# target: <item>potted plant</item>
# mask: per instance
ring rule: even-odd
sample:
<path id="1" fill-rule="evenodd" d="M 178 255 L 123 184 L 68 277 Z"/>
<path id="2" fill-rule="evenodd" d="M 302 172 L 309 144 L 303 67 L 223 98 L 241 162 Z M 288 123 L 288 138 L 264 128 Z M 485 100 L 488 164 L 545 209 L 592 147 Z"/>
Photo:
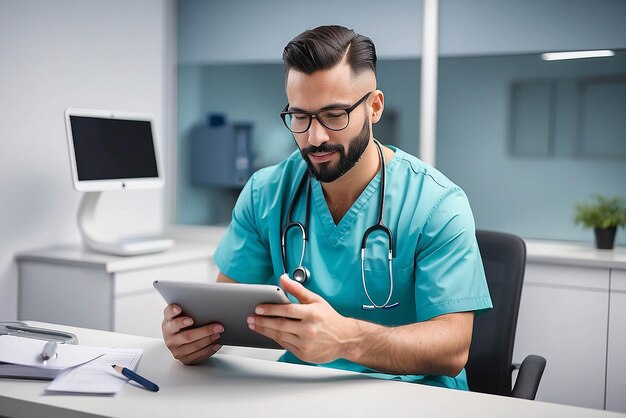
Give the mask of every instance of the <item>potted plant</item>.
<path id="1" fill-rule="evenodd" d="M 617 226 L 626 226 L 626 207 L 620 198 L 610 198 L 599 195 L 593 195 L 591 203 L 576 205 L 576 209 L 575 222 L 586 228 L 594 228 L 596 240 L 596 247 L 599 249 L 612 249 L 613 247 Z"/>

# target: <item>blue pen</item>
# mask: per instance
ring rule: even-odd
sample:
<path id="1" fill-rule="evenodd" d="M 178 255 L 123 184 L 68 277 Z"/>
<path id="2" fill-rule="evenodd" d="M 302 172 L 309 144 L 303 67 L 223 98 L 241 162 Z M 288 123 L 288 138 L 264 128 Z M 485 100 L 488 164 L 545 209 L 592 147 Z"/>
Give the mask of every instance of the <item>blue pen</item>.
<path id="1" fill-rule="evenodd" d="M 146 388 L 150 390 L 155 392 L 159 391 L 159 387 L 154 383 L 148 380 L 131 370 L 127 368 L 115 365 L 111 365 L 115 370 L 123 375 L 129 379 L 137 382 Z"/>

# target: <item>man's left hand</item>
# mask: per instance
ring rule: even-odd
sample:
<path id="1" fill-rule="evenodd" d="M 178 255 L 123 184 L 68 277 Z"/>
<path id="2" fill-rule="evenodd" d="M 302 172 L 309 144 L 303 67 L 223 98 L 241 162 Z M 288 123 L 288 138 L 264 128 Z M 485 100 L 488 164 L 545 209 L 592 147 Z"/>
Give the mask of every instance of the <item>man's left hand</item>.
<path id="1" fill-rule="evenodd" d="M 264 304 L 256 306 L 255 314 L 248 316 L 248 324 L 251 329 L 276 341 L 303 361 L 314 363 L 326 363 L 345 356 L 343 353 L 351 339 L 358 335 L 359 330 L 356 321 L 352 321 L 336 312 L 323 298 L 307 289 L 297 282 L 290 279 L 286 274 L 280 277 L 280 285 L 288 293 L 294 296 L 301 304 Z"/>

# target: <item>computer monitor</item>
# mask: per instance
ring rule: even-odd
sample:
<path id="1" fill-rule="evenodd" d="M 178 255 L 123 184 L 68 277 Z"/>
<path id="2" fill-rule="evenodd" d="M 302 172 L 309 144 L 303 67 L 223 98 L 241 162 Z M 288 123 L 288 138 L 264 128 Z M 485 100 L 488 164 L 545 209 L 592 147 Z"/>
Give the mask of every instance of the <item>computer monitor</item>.
<path id="1" fill-rule="evenodd" d="M 79 191 L 93 191 L 158 188 L 164 186 L 157 145 L 153 132 L 151 118 L 147 115 L 101 110 L 77 109 L 71 108 L 65 111 L 66 127 L 74 188 Z"/>
<path id="2" fill-rule="evenodd" d="M 161 169 L 157 143 L 153 134 L 152 119 L 147 115 L 116 111 L 68 108 L 65 112 L 65 121 L 73 183 L 75 190 L 86 192 L 83 196 L 78 213 L 78 225 L 85 245 L 94 251 L 123 256 L 151 253 L 162 251 L 172 246 L 174 241 L 161 237 L 143 237 L 121 238 L 112 236 L 98 227 L 95 221 L 95 208 L 101 192 L 109 190 L 140 189 L 161 188 L 164 182 Z"/>

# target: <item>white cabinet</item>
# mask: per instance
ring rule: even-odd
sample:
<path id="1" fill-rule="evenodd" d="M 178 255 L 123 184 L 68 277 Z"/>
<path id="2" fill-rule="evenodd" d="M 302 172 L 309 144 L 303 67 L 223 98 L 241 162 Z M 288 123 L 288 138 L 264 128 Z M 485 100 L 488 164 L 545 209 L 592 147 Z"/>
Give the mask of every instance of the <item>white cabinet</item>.
<path id="1" fill-rule="evenodd" d="M 519 316 L 514 353 L 514 362 L 520 362 L 527 354 L 537 354 L 546 358 L 547 364 L 537 395 L 537 400 L 600 409 L 604 408 L 609 290 L 609 269 L 534 263 L 529 262 L 527 266 Z"/>
<path id="2" fill-rule="evenodd" d="M 528 354 L 536 354 L 546 357 L 547 365 L 537 395 L 537 400 L 622 412 L 626 412 L 626 247 L 618 247 L 612 250 L 597 250 L 592 245 L 583 243 L 526 240 L 528 256 L 514 351 L 514 361 L 519 362 Z"/>
<path id="3" fill-rule="evenodd" d="M 153 280 L 168 280 L 208 282 L 215 280 L 217 269 L 212 262 L 214 247 L 206 244 L 177 242 L 174 248 L 162 253 L 129 257 L 120 257 L 91 253 L 77 246 L 58 247 L 20 253 L 17 257 L 19 273 L 19 287 L 18 318 L 24 320 L 34 320 L 161 338 L 160 324 L 165 303 L 152 286 Z"/>
<path id="4" fill-rule="evenodd" d="M 611 285 L 609 319 L 608 349 L 607 356 L 608 361 L 607 368 L 606 409 L 614 411 L 626 412 L 626 270 L 611 270 Z"/>
<path id="5" fill-rule="evenodd" d="M 537 354 L 546 357 L 547 365 L 537 395 L 537 400 L 622 412 L 626 412 L 626 304 L 626 247 L 617 246 L 612 250 L 599 250 L 589 243 L 564 242 L 541 240 L 525 240 L 527 247 L 527 266 L 520 308 L 513 360 L 518 363 L 528 354 Z"/>

